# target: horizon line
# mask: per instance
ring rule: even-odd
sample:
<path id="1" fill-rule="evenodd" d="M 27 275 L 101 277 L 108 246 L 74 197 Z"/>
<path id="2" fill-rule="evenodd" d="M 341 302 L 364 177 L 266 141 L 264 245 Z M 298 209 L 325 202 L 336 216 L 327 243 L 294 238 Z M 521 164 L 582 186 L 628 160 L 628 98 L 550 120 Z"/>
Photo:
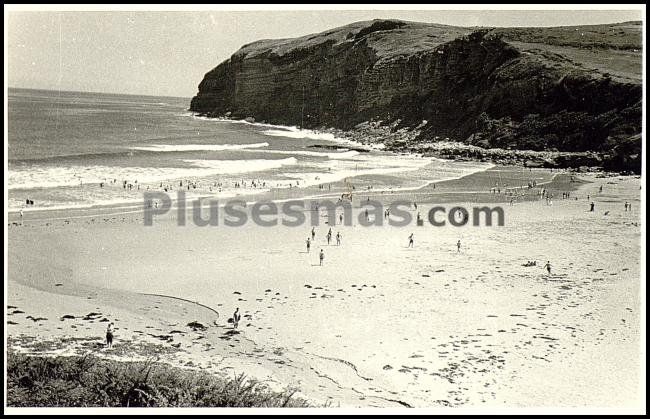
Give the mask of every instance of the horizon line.
<path id="1" fill-rule="evenodd" d="M 96 94 L 113 95 L 138 96 L 153 97 L 160 97 L 180 99 L 190 99 L 194 96 L 186 96 L 160 95 L 129 93 L 106 92 L 96 91 L 73 90 L 59 89 L 43 88 L 27 87 L 23 87 L 7 86 L 7 94 L 10 89 L 17 90 L 31 90 L 40 91 L 55 92 L 78 93 Z"/>

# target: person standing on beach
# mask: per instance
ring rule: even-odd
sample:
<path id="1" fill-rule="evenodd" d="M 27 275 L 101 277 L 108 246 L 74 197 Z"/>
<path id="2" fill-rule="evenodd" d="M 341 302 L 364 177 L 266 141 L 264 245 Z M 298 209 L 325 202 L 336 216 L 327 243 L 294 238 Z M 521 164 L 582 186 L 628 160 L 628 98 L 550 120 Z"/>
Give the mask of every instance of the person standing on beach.
<path id="1" fill-rule="evenodd" d="M 107 348 L 112 348 L 114 333 L 114 323 L 111 322 L 107 327 L 106 334 L 106 344 Z"/>
<path id="2" fill-rule="evenodd" d="M 236 309 L 233 315 L 233 329 L 237 329 L 238 328 L 238 324 L 240 320 L 241 316 L 239 312 L 239 308 L 236 308 Z"/>
<path id="3" fill-rule="evenodd" d="M 310 252 L 310 246 L 311 244 L 309 236 L 306 241 L 307 254 L 308 253 Z"/>
<path id="4" fill-rule="evenodd" d="M 458 240 L 457 245 L 457 252 L 460 253 L 461 246 L 461 242 L 462 241 Z"/>
<path id="5" fill-rule="evenodd" d="M 594 202 L 592 201 L 590 204 L 590 212 L 594 212 L 595 206 Z"/>
<path id="6" fill-rule="evenodd" d="M 321 249 L 319 255 L 319 266 L 322 266 L 324 258 L 324 253 L 323 249 Z"/>
<path id="7" fill-rule="evenodd" d="M 337 232 L 336 239 L 337 242 L 337 246 L 339 246 L 341 242 L 341 233 L 339 232 Z"/>
<path id="8" fill-rule="evenodd" d="M 327 244 L 330 245 L 332 234 L 331 229 L 327 234 L 326 236 L 327 240 Z"/>
<path id="9" fill-rule="evenodd" d="M 23 222 L 23 212 L 22 207 L 19 212 L 20 216 L 20 223 L 22 226 Z M 626 204 L 626 209 L 627 207 L 627 202 Z"/>
<path id="10" fill-rule="evenodd" d="M 315 229 L 316 228 L 312 227 L 311 235 L 312 237 L 312 242 L 315 238 Z"/>
<path id="11" fill-rule="evenodd" d="M 550 261 L 546 261 L 548 262 L 545 264 L 543 268 L 546 268 L 549 275 L 551 274 L 551 266 Z"/>
<path id="12" fill-rule="evenodd" d="M 414 243 L 414 239 L 413 234 L 412 232 L 409 237 L 407 238 L 409 238 L 409 242 L 408 247 L 413 247 Z"/>

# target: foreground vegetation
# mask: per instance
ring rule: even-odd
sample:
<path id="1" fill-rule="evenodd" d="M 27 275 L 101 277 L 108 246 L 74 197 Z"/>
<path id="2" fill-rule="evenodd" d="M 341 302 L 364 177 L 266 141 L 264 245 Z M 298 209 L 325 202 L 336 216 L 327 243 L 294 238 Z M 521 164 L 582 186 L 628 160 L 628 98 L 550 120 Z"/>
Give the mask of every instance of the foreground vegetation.
<path id="1" fill-rule="evenodd" d="M 104 359 L 93 356 L 59 356 L 55 357 L 37 356 L 9 353 L 7 357 L 7 405 L 13 407 L 310 407 L 308 402 L 295 396 L 297 390 L 289 389 L 279 392 L 271 390 L 263 383 L 241 375 L 229 379 L 193 370 L 186 370 L 155 362 L 126 362 Z"/>

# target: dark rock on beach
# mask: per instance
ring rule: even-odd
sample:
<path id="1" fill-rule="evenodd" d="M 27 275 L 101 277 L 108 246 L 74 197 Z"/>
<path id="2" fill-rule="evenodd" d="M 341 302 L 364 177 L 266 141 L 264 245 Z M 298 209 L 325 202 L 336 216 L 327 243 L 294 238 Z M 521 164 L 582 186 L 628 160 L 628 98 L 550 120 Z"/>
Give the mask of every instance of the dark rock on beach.
<path id="1" fill-rule="evenodd" d="M 207 330 L 207 326 L 204 325 L 196 321 L 194 321 L 187 324 L 187 326 L 191 328 L 194 331 L 202 331 Z"/>

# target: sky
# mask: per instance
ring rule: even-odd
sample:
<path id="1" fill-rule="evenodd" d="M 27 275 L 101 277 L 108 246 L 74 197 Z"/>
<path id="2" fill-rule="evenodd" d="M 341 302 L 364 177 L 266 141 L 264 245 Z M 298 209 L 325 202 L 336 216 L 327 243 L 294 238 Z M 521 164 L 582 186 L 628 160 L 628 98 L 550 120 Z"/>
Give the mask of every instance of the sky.
<path id="1" fill-rule="evenodd" d="M 315 33 L 357 21 L 386 18 L 464 26 L 552 26 L 611 23 L 642 19 L 643 10 L 351 10 L 313 10 L 237 11 L 221 10 L 161 11 L 96 11 L 44 11 L 7 9 L 5 5 L 5 38 L 6 76 L 9 87 L 186 97 L 195 95 L 204 74 L 228 58 L 243 45 L 259 39 L 287 38 Z"/>

